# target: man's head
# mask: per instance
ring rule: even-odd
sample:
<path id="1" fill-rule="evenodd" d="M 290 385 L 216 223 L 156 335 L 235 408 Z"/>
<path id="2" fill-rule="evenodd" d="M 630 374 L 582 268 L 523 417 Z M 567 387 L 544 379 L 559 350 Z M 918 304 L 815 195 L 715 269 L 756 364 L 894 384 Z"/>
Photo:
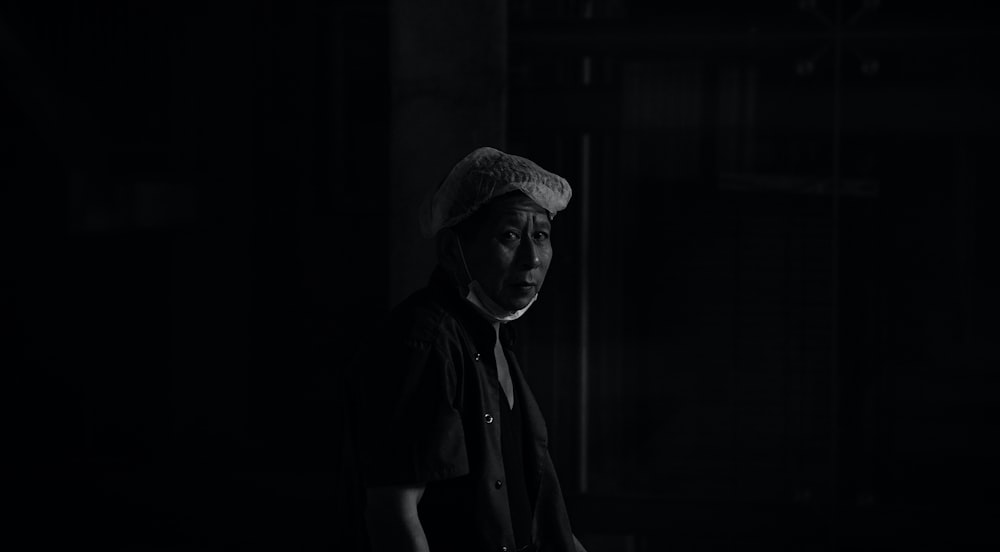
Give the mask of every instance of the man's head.
<path id="1" fill-rule="evenodd" d="M 547 171 L 527 159 L 507 154 L 491 148 L 479 148 L 458 163 L 423 205 L 421 221 L 425 236 L 438 236 L 438 251 L 441 264 L 452 273 L 461 285 L 477 280 L 490 299 L 507 311 L 517 311 L 529 305 L 542 285 L 552 257 L 551 228 L 553 217 L 568 204 L 572 192 L 565 179 Z"/>
<path id="2" fill-rule="evenodd" d="M 513 192 L 491 201 L 451 231 L 455 241 L 445 239 L 446 248 L 442 261 L 461 277 L 461 271 L 467 269 L 467 277 L 477 281 L 492 300 L 508 311 L 517 311 L 528 306 L 543 284 L 552 257 L 551 230 L 552 223 L 549 213 L 524 194 Z M 465 266 L 458 266 L 464 259 Z"/>

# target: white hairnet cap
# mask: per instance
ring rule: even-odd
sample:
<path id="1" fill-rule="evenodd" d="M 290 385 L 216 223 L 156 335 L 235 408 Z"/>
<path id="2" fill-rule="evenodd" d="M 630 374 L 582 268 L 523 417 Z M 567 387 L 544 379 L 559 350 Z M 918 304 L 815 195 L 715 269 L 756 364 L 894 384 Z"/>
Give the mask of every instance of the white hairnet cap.
<path id="1" fill-rule="evenodd" d="M 490 200 L 515 190 L 522 192 L 553 216 L 567 207 L 573 191 L 565 179 L 540 167 L 535 163 L 525 158 L 505 153 L 490 147 L 482 147 L 475 150 L 457 163 L 446 178 L 423 202 L 420 213 L 420 227 L 425 237 L 433 237 L 442 229 L 454 226 L 471 215 Z"/>

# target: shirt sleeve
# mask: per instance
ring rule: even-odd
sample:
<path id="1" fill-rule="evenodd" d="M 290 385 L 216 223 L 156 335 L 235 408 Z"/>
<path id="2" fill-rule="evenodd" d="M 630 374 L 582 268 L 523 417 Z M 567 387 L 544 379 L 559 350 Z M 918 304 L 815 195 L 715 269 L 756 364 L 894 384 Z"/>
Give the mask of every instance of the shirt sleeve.
<path id="1" fill-rule="evenodd" d="M 359 364 L 358 390 L 355 396 L 357 439 L 365 486 L 420 484 L 457 477 L 470 473 L 460 410 L 456 406 L 459 383 L 452 349 L 445 343 L 411 339 L 366 352 Z"/>

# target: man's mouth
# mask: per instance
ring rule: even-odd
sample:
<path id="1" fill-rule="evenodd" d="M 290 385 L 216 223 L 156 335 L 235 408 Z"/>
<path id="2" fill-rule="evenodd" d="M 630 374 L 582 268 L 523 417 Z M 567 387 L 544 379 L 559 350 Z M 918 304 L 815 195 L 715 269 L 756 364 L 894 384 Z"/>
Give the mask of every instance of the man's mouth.
<path id="1" fill-rule="evenodd" d="M 513 289 L 520 293 L 529 293 L 535 289 L 536 285 L 532 282 L 516 282 L 510 285 Z"/>

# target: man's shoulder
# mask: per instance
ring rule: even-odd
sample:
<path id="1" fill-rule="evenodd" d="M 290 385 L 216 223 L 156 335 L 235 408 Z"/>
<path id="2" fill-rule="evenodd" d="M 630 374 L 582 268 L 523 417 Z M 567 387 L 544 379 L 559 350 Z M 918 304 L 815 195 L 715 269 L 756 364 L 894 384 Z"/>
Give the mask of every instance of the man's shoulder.
<path id="1" fill-rule="evenodd" d="M 398 369 L 405 367 L 413 352 L 437 350 L 444 354 L 458 343 L 459 325 L 445 304 L 425 289 L 413 293 L 393 308 L 388 315 L 373 331 L 366 333 L 353 360 L 354 373 L 377 373 L 370 370 L 373 366 L 379 367 L 377 374 L 394 373 L 393 365 Z"/>
<path id="2" fill-rule="evenodd" d="M 460 324 L 455 314 L 453 305 L 431 289 L 425 288 L 415 292 L 405 299 L 390 312 L 387 325 L 390 336 L 398 340 L 428 343 L 437 342 L 455 332 Z"/>

